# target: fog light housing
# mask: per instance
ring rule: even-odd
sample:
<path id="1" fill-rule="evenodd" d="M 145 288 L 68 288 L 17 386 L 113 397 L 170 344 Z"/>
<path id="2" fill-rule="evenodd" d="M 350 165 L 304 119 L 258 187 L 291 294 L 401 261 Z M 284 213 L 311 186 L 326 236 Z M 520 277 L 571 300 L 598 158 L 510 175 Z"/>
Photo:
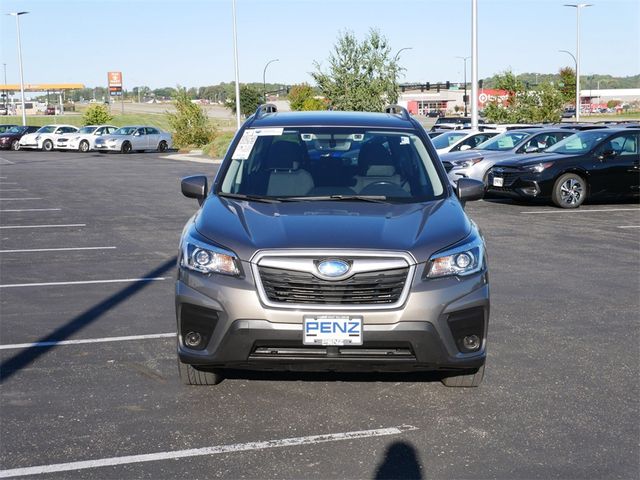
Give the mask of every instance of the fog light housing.
<path id="1" fill-rule="evenodd" d="M 481 344 L 480 337 L 476 335 L 468 335 L 463 338 L 463 345 L 465 349 L 472 351 L 477 350 L 479 349 Z"/>
<path id="2" fill-rule="evenodd" d="M 187 347 L 192 348 L 196 348 L 200 345 L 202 341 L 202 337 L 200 333 L 191 331 L 184 336 L 184 342 Z"/>

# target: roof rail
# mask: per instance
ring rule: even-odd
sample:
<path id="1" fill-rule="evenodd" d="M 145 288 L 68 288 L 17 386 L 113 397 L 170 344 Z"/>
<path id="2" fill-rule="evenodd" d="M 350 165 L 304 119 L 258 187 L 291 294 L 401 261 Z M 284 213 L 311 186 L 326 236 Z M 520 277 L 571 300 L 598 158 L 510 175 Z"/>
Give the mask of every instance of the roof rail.
<path id="1" fill-rule="evenodd" d="M 391 104 L 384 107 L 385 114 L 386 113 L 391 114 L 397 114 L 402 115 L 404 119 L 409 119 L 410 117 L 409 113 L 406 108 L 396 104 Z"/>
<path id="2" fill-rule="evenodd" d="M 255 119 L 256 119 L 260 118 L 266 114 L 270 113 L 274 113 L 277 112 L 277 108 L 274 104 L 266 103 L 267 104 L 263 104 L 258 107 L 255 113 Z"/>

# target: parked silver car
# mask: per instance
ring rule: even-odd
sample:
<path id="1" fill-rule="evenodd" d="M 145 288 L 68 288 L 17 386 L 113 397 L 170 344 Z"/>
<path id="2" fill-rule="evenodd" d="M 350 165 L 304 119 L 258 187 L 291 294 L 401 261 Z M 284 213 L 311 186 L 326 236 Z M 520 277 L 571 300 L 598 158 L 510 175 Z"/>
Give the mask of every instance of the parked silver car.
<path id="1" fill-rule="evenodd" d="M 126 126 L 120 128 L 111 134 L 102 136 L 95 140 L 95 149 L 98 151 L 115 151 L 123 153 L 129 153 L 133 151 L 155 150 L 163 152 L 172 147 L 172 139 L 170 134 L 154 127 L 144 126 Z"/>
<path id="2" fill-rule="evenodd" d="M 450 179 L 454 184 L 461 178 L 469 178 L 482 181 L 487 187 L 487 174 L 489 170 L 497 162 L 511 157 L 515 154 L 536 153 L 541 151 L 576 132 L 572 130 L 555 128 L 553 129 L 536 128 L 532 129 L 509 130 L 482 143 L 472 150 L 442 154 L 441 158 Z"/>

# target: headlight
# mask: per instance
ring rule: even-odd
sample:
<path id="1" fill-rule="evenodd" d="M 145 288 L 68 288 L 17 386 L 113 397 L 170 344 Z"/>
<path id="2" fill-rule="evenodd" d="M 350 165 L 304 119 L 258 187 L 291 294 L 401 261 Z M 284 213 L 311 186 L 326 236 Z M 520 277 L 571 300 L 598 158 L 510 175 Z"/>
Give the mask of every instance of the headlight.
<path id="1" fill-rule="evenodd" d="M 546 163 L 541 163 L 534 165 L 525 167 L 525 170 L 527 170 L 532 172 L 539 173 L 550 167 L 555 163 L 553 162 L 544 162 Z"/>
<path id="2" fill-rule="evenodd" d="M 473 158 L 475 159 L 460 160 L 452 162 L 456 165 L 456 166 L 466 168 L 470 167 L 482 161 L 484 159 L 482 158 Z"/>
<path id="3" fill-rule="evenodd" d="M 191 235 L 187 235 L 183 240 L 182 245 L 182 252 L 181 265 L 186 268 L 195 271 L 203 273 L 215 273 L 234 276 L 240 276 L 239 260 L 234 253 L 215 246 L 206 244 L 195 239 Z"/>
<path id="4" fill-rule="evenodd" d="M 436 254 L 431 257 L 425 269 L 425 278 L 435 278 L 447 276 L 463 276 L 472 274 L 481 270 L 484 266 L 484 246 L 481 238 L 477 236 L 470 241 L 459 246 Z"/>

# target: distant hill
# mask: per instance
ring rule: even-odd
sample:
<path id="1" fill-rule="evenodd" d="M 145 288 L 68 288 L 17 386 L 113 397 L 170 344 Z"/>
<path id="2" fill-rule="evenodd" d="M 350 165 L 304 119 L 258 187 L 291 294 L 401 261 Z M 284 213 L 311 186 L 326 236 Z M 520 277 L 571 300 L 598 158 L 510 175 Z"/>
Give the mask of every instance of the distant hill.
<path id="1" fill-rule="evenodd" d="M 616 77 L 608 75 L 593 74 L 595 75 L 581 75 L 581 89 L 598 88 L 598 81 L 600 89 L 640 88 L 640 74 L 626 77 Z M 532 86 L 538 83 L 549 82 L 556 83 L 560 81 L 560 74 L 532 73 L 523 73 L 516 76 L 518 79 L 524 82 L 528 82 Z M 495 88 L 495 76 L 483 79 L 483 88 Z"/>

